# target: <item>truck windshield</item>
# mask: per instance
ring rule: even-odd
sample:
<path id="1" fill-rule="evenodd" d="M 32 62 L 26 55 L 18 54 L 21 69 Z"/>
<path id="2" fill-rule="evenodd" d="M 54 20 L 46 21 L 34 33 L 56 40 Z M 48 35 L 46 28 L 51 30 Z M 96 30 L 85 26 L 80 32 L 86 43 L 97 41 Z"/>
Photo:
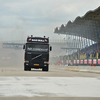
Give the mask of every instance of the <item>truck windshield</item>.
<path id="1" fill-rule="evenodd" d="M 29 51 L 42 52 L 48 52 L 49 50 L 49 49 L 48 45 L 44 44 L 46 45 L 42 44 L 27 44 L 26 46 L 26 50 Z"/>

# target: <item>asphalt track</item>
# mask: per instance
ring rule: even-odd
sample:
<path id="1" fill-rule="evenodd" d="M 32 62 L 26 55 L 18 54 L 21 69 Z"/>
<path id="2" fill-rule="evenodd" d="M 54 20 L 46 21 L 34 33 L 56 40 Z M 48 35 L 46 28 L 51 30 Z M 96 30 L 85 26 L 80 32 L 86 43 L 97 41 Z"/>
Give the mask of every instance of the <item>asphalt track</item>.
<path id="1" fill-rule="evenodd" d="M 57 66 L 50 66 L 50 68 L 49 72 L 44 72 L 40 69 L 32 69 L 32 71 L 23 71 L 23 67 L 19 66 L 21 67 L 0 67 L 0 100 L 100 100 L 100 74 L 85 72 L 66 71 L 64 68 Z"/>

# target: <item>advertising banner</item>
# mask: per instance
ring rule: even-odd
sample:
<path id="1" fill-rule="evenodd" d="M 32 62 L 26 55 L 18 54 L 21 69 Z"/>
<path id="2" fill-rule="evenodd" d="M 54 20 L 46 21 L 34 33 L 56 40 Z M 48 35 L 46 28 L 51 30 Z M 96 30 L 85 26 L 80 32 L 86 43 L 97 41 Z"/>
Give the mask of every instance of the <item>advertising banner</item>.
<path id="1" fill-rule="evenodd" d="M 83 60 L 80 60 L 80 64 L 83 64 Z"/>
<path id="2" fill-rule="evenodd" d="M 63 60 L 60 62 L 63 63 Z"/>
<path id="3" fill-rule="evenodd" d="M 69 64 L 71 64 L 71 60 L 69 60 Z"/>
<path id="4" fill-rule="evenodd" d="M 98 64 L 100 64 L 100 59 L 98 59 Z"/>
<path id="5" fill-rule="evenodd" d="M 93 59 L 93 64 L 97 64 L 97 60 L 95 59 Z"/>
<path id="6" fill-rule="evenodd" d="M 79 60 L 77 60 L 77 64 L 79 64 Z"/>
<path id="7" fill-rule="evenodd" d="M 74 64 L 76 64 L 76 60 L 74 60 Z"/>
<path id="8" fill-rule="evenodd" d="M 87 59 L 85 59 L 84 62 L 84 64 L 87 64 Z"/>
<path id="9" fill-rule="evenodd" d="M 66 60 L 67 65 L 68 64 L 68 60 Z"/>
<path id="10" fill-rule="evenodd" d="M 88 64 L 92 64 L 92 59 L 88 59 Z"/>

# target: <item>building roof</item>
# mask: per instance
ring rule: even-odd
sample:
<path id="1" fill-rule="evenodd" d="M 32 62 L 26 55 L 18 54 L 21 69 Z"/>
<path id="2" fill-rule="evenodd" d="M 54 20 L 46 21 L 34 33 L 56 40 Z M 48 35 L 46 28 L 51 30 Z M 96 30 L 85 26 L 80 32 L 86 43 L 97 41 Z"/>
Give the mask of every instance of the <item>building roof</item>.
<path id="1" fill-rule="evenodd" d="M 61 34 L 72 35 L 79 36 L 90 39 L 96 42 L 99 42 L 100 44 L 100 5 L 97 9 L 88 11 L 84 16 L 80 17 L 81 16 L 75 17 L 77 18 L 73 21 L 68 21 L 68 22 L 65 26 L 63 23 L 60 27 L 56 27 L 54 30 L 54 33 Z"/>

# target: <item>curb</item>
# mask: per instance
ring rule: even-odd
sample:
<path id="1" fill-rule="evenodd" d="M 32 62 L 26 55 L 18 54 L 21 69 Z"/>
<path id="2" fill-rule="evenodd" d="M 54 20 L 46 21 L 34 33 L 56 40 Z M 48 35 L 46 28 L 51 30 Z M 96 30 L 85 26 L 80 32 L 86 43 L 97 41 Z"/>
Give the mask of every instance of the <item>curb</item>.
<path id="1" fill-rule="evenodd" d="M 75 71 L 81 71 L 78 69 L 66 69 L 64 70 Z"/>
<path id="2" fill-rule="evenodd" d="M 83 72 L 89 72 L 93 73 L 100 74 L 100 72 L 98 71 L 94 71 L 90 70 L 92 71 L 87 70 L 83 70 L 75 69 L 66 69 L 64 70 L 71 71 L 75 71 L 80 72 L 78 71 Z"/>

